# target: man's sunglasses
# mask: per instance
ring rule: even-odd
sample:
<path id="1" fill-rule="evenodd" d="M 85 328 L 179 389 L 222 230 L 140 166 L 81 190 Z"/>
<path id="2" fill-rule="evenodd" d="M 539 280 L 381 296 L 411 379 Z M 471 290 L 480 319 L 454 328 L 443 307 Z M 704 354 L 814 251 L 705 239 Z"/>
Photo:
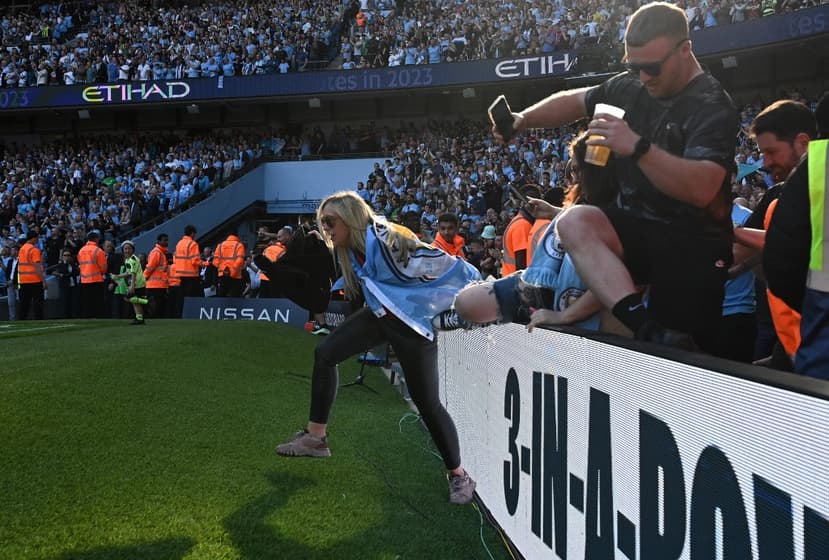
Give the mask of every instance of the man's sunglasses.
<path id="1" fill-rule="evenodd" d="M 661 60 L 654 62 L 639 63 L 631 62 L 625 62 L 624 66 L 629 73 L 635 76 L 639 76 L 640 72 L 644 72 L 650 76 L 655 77 L 660 75 L 663 64 L 675 53 L 684 42 L 688 40 L 687 38 L 682 38 Z"/>

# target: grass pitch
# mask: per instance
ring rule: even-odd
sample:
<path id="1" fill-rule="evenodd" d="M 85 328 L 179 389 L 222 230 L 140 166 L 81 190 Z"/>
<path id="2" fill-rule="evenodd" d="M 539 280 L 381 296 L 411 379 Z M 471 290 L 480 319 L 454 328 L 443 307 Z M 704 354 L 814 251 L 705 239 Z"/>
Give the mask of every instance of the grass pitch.
<path id="1" fill-rule="evenodd" d="M 508 558 L 497 534 L 484 523 L 482 545 L 479 513 L 471 506 L 450 506 L 442 464 L 431 452 L 429 435 L 406 415 L 409 409 L 377 369 L 370 372 L 367 383 L 379 391 L 379 396 L 360 387 L 341 389 L 332 414 L 330 439 L 333 456 L 326 460 L 277 458 L 272 449 L 307 421 L 313 348 L 318 340 L 299 330 L 260 322 L 151 321 L 143 328 L 112 321 L 0 323 L 0 559 L 263 559 Z M 360 365 L 353 359 L 340 366 L 341 382 L 354 379 Z"/>

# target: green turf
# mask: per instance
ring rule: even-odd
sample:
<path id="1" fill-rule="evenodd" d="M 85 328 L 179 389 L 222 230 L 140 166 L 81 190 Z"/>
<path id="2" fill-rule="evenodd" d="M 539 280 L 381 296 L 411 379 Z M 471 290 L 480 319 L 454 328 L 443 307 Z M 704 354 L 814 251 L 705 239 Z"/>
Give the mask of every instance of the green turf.
<path id="1" fill-rule="evenodd" d="M 377 368 L 370 372 L 369 383 L 380 395 L 359 387 L 341 389 L 333 412 L 330 436 L 333 457 L 325 460 L 279 458 L 272 449 L 307 420 L 312 353 L 317 339 L 301 331 L 264 322 L 154 321 L 144 327 L 130 327 L 124 322 L 0 323 L 0 559 L 209 559 L 490 558 L 479 537 L 479 513 L 471 506 L 459 507 L 448 504 L 442 465 L 426 448 L 432 443 L 417 422 L 400 421 L 409 409 Z M 484 538 L 495 559 L 508 557 L 495 532 L 484 524 Z M 340 368 L 343 380 L 354 378 L 360 366 L 352 359 Z"/>

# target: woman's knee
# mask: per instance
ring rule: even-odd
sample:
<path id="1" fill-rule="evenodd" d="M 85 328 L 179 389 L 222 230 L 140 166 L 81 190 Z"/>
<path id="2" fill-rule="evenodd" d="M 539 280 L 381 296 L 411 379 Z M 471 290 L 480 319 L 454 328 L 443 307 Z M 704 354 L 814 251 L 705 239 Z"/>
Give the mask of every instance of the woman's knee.
<path id="1" fill-rule="evenodd" d="M 599 208 L 590 206 L 576 206 L 567 210 L 556 222 L 556 231 L 562 245 L 568 250 L 583 244 L 592 243 L 596 238 L 600 238 L 605 227 L 611 227 L 605 214 Z"/>
<path id="2" fill-rule="evenodd" d="M 498 306 L 493 286 L 491 282 L 483 282 L 474 284 L 466 287 L 460 291 L 456 297 L 454 305 L 456 311 L 464 320 L 474 323 L 485 323 L 494 321 L 497 316 Z"/>
<path id="3" fill-rule="evenodd" d="M 332 345 L 328 342 L 332 339 L 326 338 L 322 343 L 318 344 L 314 351 L 314 359 L 315 369 L 322 367 L 331 367 L 336 365 L 337 361 L 332 358 Z"/>

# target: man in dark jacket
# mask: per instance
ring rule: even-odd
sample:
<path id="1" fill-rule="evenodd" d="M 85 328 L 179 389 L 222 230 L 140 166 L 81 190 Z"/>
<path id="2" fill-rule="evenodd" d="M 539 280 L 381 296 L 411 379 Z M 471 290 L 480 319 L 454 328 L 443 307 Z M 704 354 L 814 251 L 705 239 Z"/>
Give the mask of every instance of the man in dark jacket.
<path id="1" fill-rule="evenodd" d="M 791 307 L 801 313 L 801 343 L 795 358 L 795 372 L 829 380 L 829 245 L 826 234 L 829 212 L 826 164 L 829 150 L 829 94 L 820 100 L 815 114 L 820 139 L 810 142 L 807 155 L 786 181 L 767 233 L 763 263 L 769 289 Z"/>

